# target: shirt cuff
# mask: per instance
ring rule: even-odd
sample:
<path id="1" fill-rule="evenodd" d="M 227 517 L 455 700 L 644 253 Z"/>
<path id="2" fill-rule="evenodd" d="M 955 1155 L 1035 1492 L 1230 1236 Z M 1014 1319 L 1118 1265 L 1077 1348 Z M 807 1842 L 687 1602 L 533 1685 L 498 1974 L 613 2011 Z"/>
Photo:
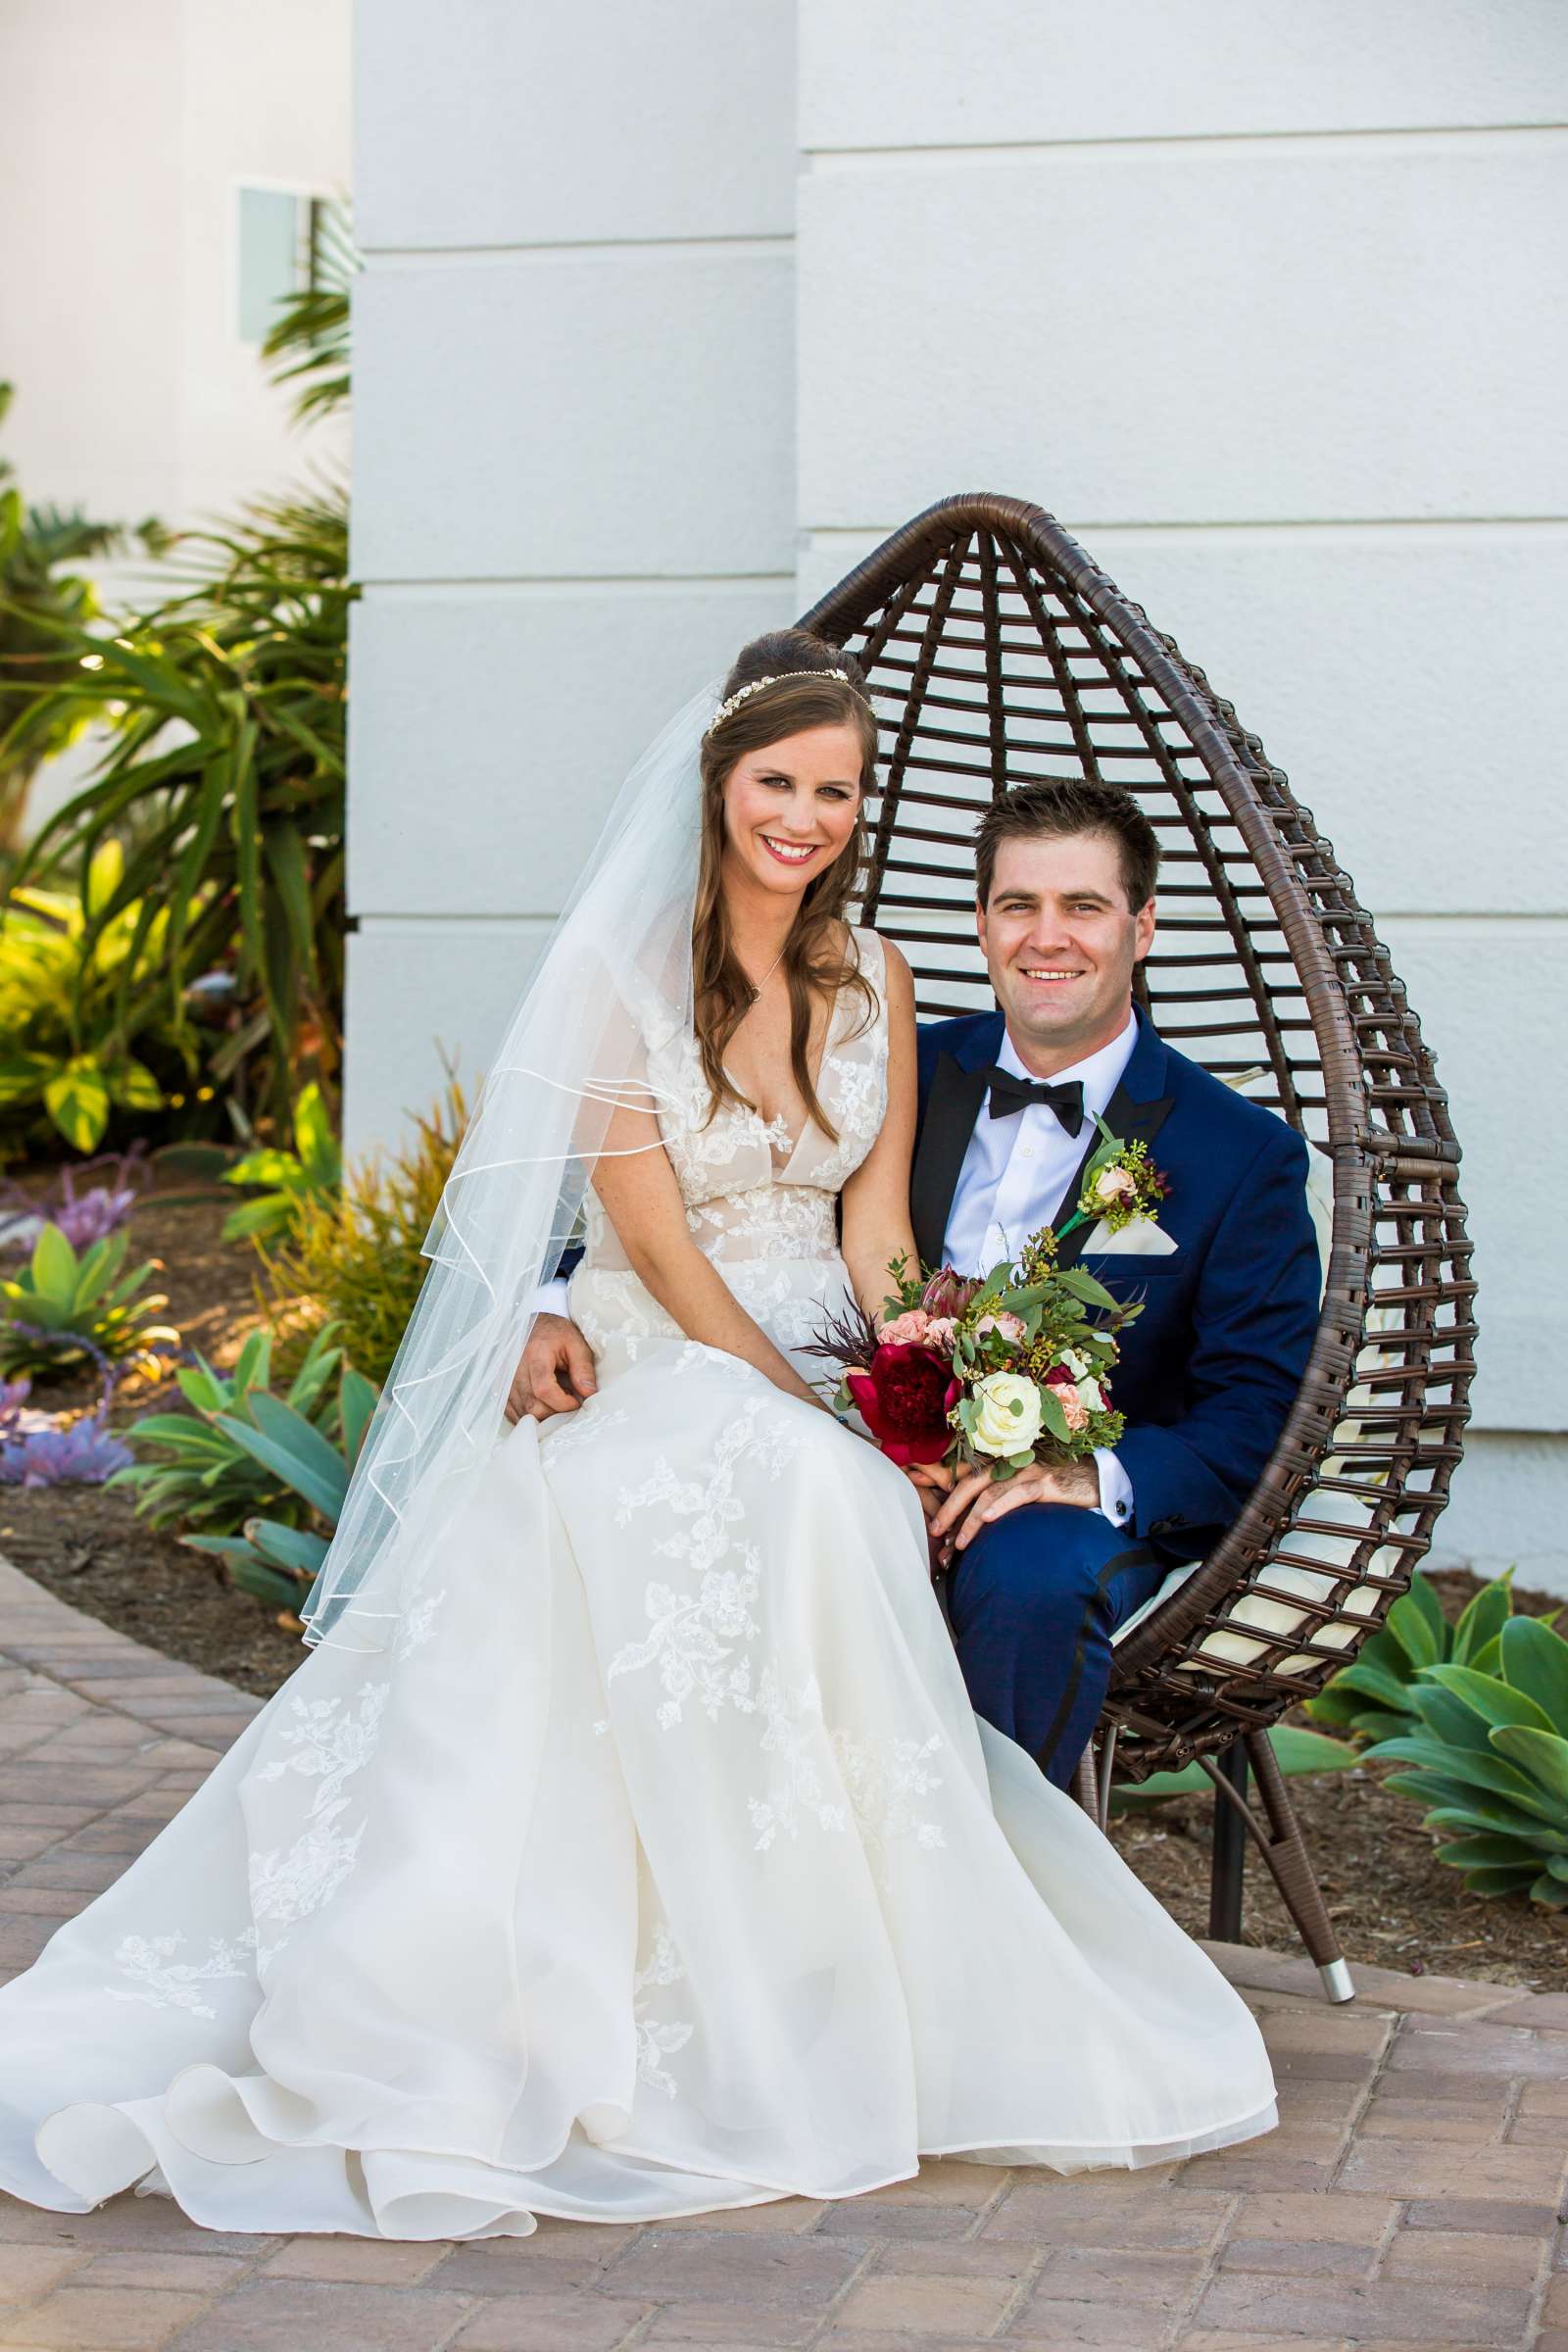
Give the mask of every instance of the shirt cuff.
<path id="1" fill-rule="evenodd" d="M 1131 1480 L 1114 1451 L 1107 1448 L 1095 1448 L 1093 1458 L 1098 1472 L 1100 1498 L 1098 1507 L 1112 1525 L 1131 1532 L 1134 1524 L 1134 1497 Z"/>
<path id="2" fill-rule="evenodd" d="M 567 1302 L 569 1278 L 558 1276 L 536 1292 L 533 1303 L 533 1313 L 552 1313 L 564 1317 L 567 1313 Z"/>

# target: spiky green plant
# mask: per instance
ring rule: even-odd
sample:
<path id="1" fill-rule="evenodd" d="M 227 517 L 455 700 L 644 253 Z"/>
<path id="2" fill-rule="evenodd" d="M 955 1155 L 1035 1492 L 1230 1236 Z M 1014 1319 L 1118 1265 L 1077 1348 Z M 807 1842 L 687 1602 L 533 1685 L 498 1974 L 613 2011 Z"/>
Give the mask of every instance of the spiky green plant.
<path id="1" fill-rule="evenodd" d="M 90 520 L 79 511 L 25 503 L 12 465 L 0 458 L 0 851 L 9 854 L 17 845 L 31 778 L 44 761 L 67 749 L 87 723 L 89 708 L 74 701 L 70 690 L 78 680 L 75 662 L 48 632 L 48 622 L 68 621 L 86 628 L 100 612 L 94 584 L 74 567 L 138 548 L 154 556 L 168 543 L 168 533 L 151 517 L 135 528 Z M 0 425 L 14 399 L 14 385 L 0 381 Z M 42 699 L 54 689 L 64 690 L 45 711 Z"/>
<path id="2" fill-rule="evenodd" d="M 188 1547 L 221 1557 L 235 1585 L 292 1614 L 297 1611 L 325 1557 L 356 1462 L 377 1401 L 377 1390 L 350 1367 L 343 1370 L 338 1396 L 339 1443 L 333 1444 L 304 1414 L 262 1391 L 253 1395 L 248 1418 L 220 1416 L 218 1429 L 283 1486 L 294 1506 L 288 1517 L 249 1517 L 238 1535 L 192 1535 L 180 1539 Z"/>
<path id="3" fill-rule="evenodd" d="M 106 747 L 88 783 L 40 831 L 16 872 L 24 884 L 64 865 L 85 879 L 99 846 L 113 837 L 127 845 L 121 884 L 93 913 L 86 943 L 132 906 L 139 914 L 121 972 L 116 1028 L 128 1036 L 161 1009 L 177 1038 L 194 1043 L 187 992 L 199 976 L 231 969 L 239 1001 L 231 1034 L 211 1059 L 211 1071 L 279 1121 L 310 1077 L 330 1081 L 340 1061 L 344 917 L 344 759 L 348 612 L 359 591 L 349 580 L 347 485 L 329 480 L 307 494 L 246 503 L 237 520 L 180 534 L 166 569 L 174 591 L 100 634 L 71 614 L 30 615 L 70 677 L 36 696 L 32 726 L 86 715 L 103 726 Z M 318 261 L 342 282 L 317 284 L 285 307 L 265 347 L 279 379 L 307 378 L 296 413 L 315 414 L 341 404 L 351 249 Z M 167 930 L 155 951 L 150 928 L 159 906 L 168 906 Z"/>

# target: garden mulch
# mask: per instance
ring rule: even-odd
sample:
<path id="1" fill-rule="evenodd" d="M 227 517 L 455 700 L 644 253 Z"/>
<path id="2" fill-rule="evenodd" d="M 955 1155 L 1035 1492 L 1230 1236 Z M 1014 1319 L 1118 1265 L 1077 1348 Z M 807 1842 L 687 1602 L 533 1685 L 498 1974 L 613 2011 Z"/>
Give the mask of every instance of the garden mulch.
<path id="1" fill-rule="evenodd" d="M 1486 1900 L 1466 1894 L 1457 1874 L 1434 1860 L 1439 1838 L 1423 1830 L 1416 1807 L 1384 1786 L 1394 1766 L 1370 1764 L 1292 1781 L 1292 1795 L 1342 1944 L 1350 1962 L 1471 1978 L 1541 1991 L 1568 1992 L 1568 1921 L 1519 1899 Z M 303 1660 L 299 1637 L 263 1604 L 229 1586 L 221 1567 L 136 1519 L 129 1490 L 70 1489 L 28 1492 L 0 1489 L 0 1550 L 39 1584 L 90 1616 L 260 1698 L 270 1695 Z M 259 1316 L 253 1289 L 259 1262 L 249 1246 L 221 1244 L 219 1231 L 234 1198 L 220 1188 L 195 1200 L 189 1180 L 170 1176 L 150 1192 L 131 1215 L 131 1258 L 162 1261 L 158 1287 L 170 1296 L 165 1318 L 220 1369 L 227 1367 Z M 1111 1821 L 1111 1838 L 1139 1876 L 1191 1935 L 1207 1936 L 1212 1799 L 1203 1795 Z M 1298 1950 L 1296 1932 L 1255 1853 L 1248 1856 L 1242 1940 L 1254 1947 Z M 173 1380 L 125 1385 L 111 1414 L 115 1426 L 180 1401 Z M 35 1387 L 35 1401 L 91 1404 L 94 1382 L 81 1378 Z M 1477 1585 L 1464 1571 L 1446 1571 L 1432 1577 L 1451 1616 Z M 1515 1607 L 1544 1615 L 1563 1605 L 1552 1595 L 1515 1589 Z M 1310 1721 L 1297 1709 L 1285 1721 Z"/>

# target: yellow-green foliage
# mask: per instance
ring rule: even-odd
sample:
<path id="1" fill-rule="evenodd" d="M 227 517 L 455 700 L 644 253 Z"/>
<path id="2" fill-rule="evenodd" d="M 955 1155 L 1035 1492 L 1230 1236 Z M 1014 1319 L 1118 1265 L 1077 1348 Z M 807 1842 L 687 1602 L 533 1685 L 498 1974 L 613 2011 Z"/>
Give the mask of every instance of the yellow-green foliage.
<path id="1" fill-rule="evenodd" d="M 196 1061 L 188 1033 L 175 1036 L 166 1008 L 122 1002 L 127 963 L 134 953 L 156 964 L 167 933 L 169 912 L 133 900 L 89 939 L 89 925 L 121 886 L 124 854 L 117 841 L 103 843 L 91 859 L 85 897 L 68 891 L 14 887 L 0 916 L 0 1120 L 15 1133 L 39 1110 L 72 1148 L 88 1152 L 98 1146 L 115 1107 L 131 1112 L 157 1111 L 166 1100 L 159 1078 L 129 1044 L 155 1049 L 166 1066 L 175 1050 L 188 1070 Z"/>
<path id="2" fill-rule="evenodd" d="M 285 1358 L 327 1319 L 335 1323 L 347 1362 L 378 1386 L 383 1384 L 427 1267 L 421 1250 L 469 1115 L 461 1083 L 451 1075 L 443 1101 L 432 1112 L 416 1118 L 416 1138 L 400 1152 L 351 1171 L 339 1197 L 304 1196 L 296 1204 L 296 1228 L 284 1247 L 264 1252 L 267 1289 L 258 1291 L 259 1302 L 272 1323 Z"/>

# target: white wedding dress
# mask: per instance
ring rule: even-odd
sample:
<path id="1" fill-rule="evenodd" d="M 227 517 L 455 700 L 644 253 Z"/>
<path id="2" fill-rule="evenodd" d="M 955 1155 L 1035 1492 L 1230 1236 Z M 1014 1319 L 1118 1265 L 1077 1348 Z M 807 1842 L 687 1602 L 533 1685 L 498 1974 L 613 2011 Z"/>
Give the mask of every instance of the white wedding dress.
<path id="1" fill-rule="evenodd" d="M 972 1710 L 929 1578 L 921 1513 L 908 1482 L 864 1441 L 727 1355 L 687 1341 L 637 1282 L 597 1212 L 570 1304 L 599 1354 L 599 1394 L 573 1416 L 509 1428 L 394 1646 L 379 1656 L 317 1646 L 149 1848 L 0 1995 L 0 2185 L 42 2206 L 76 2212 L 135 2182 L 215 2229 L 445 2238 L 529 2233 L 538 2213 L 625 2224 L 800 2194 L 837 2199 L 913 2175 L 923 2153 L 1075 2170 L 1160 2162 L 1267 2132 L 1277 2121 L 1270 2065 L 1251 2013 L 1076 1805 Z M 664 1052 L 660 1083 L 685 1105 L 663 1127 L 696 1238 L 749 1310 L 788 1351 L 846 1295 L 834 1199 L 876 1136 L 885 1102 L 886 1025 L 844 992 L 825 1047 L 819 1092 L 841 1141 L 808 1126 L 798 1140 L 728 1104 L 706 1127 L 707 1090 L 689 1030 Z M 881 943 L 858 933 L 867 975 L 881 980 Z"/>

